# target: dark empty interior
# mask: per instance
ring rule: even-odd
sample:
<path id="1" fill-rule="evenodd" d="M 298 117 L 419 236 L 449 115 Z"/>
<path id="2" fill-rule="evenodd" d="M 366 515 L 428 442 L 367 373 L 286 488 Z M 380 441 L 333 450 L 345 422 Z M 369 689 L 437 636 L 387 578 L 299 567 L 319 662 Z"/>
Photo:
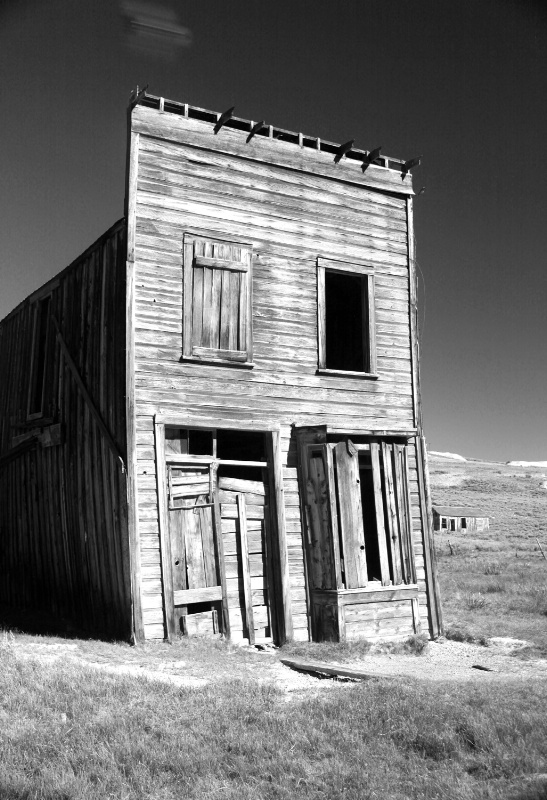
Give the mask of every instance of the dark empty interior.
<path id="1" fill-rule="evenodd" d="M 361 454 L 359 471 L 362 505 L 368 580 L 376 580 L 381 581 L 380 559 L 378 541 L 378 532 L 374 496 L 373 478 L 372 467 L 370 463 L 370 453 Z"/>
<path id="2" fill-rule="evenodd" d="M 368 371 L 368 344 L 366 338 L 366 303 L 367 287 L 366 278 L 356 275 L 326 270 L 325 277 L 326 368 L 347 371 L 364 372 Z"/>
<path id="3" fill-rule="evenodd" d="M 213 431 L 204 429 L 170 428 L 166 428 L 165 432 L 166 446 L 166 452 L 170 453 L 198 455 L 213 455 Z"/>
<path id="4" fill-rule="evenodd" d="M 250 461 L 266 461 L 264 434 L 261 432 L 219 429 L 217 432 L 217 457 L 220 459 Z"/>

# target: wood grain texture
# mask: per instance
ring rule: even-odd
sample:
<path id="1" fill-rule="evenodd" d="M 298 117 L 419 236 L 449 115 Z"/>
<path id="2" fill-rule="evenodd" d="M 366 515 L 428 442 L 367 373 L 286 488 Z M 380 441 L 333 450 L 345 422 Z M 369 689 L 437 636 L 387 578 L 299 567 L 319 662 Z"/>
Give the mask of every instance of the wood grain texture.
<path id="1" fill-rule="evenodd" d="M 407 184 L 392 182 L 386 192 L 372 180 L 373 172 L 355 174 L 355 164 L 331 166 L 320 151 L 308 170 L 299 147 L 263 139 L 238 151 L 239 132 L 226 129 L 221 137 L 200 137 L 206 126 L 194 120 L 178 122 L 170 114 L 166 130 L 160 117 L 138 108 L 133 116 L 140 142 L 135 251 L 138 257 L 137 274 L 135 367 L 137 418 L 144 421 L 159 412 L 171 419 L 183 414 L 192 424 L 231 428 L 247 424 L 280 429 L 284 443 L 280 448 L 284 468 L 288 465 L 291 423 L 329 426 L 350 435 L 364 431 L 409 431 L 416 425 L 413 349 L 409 302 L 413 298 L 409 261 L 409 215 L 406 200 Z M 365 381 L 343 375 L 320 375 L 317 257 L 373 269 L 375 290 L 367 295 L 375 314 L 373 358 L 378 379 Z M 236 354 L 238 337 L 230 325 L 238 297 L 227 255 L 210 251 L 197 254 L 193 288 L 183 284 L 181 251 L 185 233 L 213 241 L 242 242 L 253 247 L 253 278 L 245 311 L 253 327 L 252 352 L 243 368 L 215 362 L 213 342 Z M 305 571 L 301 534 L 302 512 L 298 490 L 288 505 L 287 477 L 279 476 L 283 492 L 287 590 L 300 592 L 298 602 L 306 602 Z M 205 320 L 208 339 L 197 356 L 208 363 L 180 362 L 189 316 L 181 311 L 189 297 L 197 310 L 205 297 L 216 312 Z M 418 479 L 413 458 L 408 465 L 410 494 L 398 520 L 397 474 L 392 475 L 393 509 L 398 525 L 415 525 L 415 546 L 421 539 Z M 144 439 L 138 444 L 139 484 L 146 493 L 151 456 L 149 442 Z M 153 498 L 143 493 L 142 522 L 151 532 L 154 521 Z M 235 520 L 237 506 L 222 497 L 223 525 Z M 219 278 L 205 279 L 205 270 L 214 268 L 209 259 L 217 259 Z M 293 614 L 294 627 L 307 624 L 306 614 Z M 248 525 L 259 504 L 248 501 Z"/>
<path id="2" fill-rule="evenodd" d="M 404 194 L 413 194 L 411 179 L 403 180 L 400 173 L 370 165 L 364 173 L 359 162 L 345 159 L 337 165 L 333 163 L 332 155 L 325 152 L 301 148 L 291 143 L 262 137 L 255 137 L 250 144 L 246 144 L 244 133 L 227 128 L 224 129 L 222 138 L 215 137 L 210 124 L 176 115 L 167 115 L 153 109 L 137 105 L 132 114 L 132 127 L 134 131 L 152 137 L 173 142 L 183 142 L 193 146 L 198 150 L 213 149 L 219 152 L 231 153 L 244 159 L 278 165 L 290 169 L 342 180 L 364 186 L 368 186 Z"/>
<path id="3" fill-rule="evenodd" d="M 126 229 L 122 220 L 37 294 L 22 303 L 0 325 L 1 352 L 0 415 L 0 463 L 2 490 L 0 517 L 1 542 L 5 569 L 0 585 L 0 602 L 13 607 L 50 615 L 53 621 L 68 620 L 83 633 L 129 640 L 133 635 L 131 573 L 128 525 L 128 480 L 118 456 L 127 464 L 125 329 L 126 273 Z M 32 340 L 35 303 L 49 295 L 49 329 L 44 351 L 44 388 L 42 414 L 28 417 L 29 367 L 32 357 Z M 53 315 L 57 321 L 60 338 L 54 336 Z"/>

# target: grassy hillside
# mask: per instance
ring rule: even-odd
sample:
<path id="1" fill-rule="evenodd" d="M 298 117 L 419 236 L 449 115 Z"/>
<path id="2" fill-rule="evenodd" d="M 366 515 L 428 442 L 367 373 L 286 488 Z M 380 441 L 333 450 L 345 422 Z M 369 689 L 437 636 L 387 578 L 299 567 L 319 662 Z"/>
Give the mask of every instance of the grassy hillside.
<path id="1" fill-rule="evenodd" d="M 501 464 L 474 461 L 462 462 L 430 456 L 430 474 L 433 504 L 480 507 L 490 518 L 490 530 L 483 533 L 436 533 L 435 538 L 445 623 L 450 632 L 457 628 L 476 637 L 507 636 L 529 640 L 547 651 L 547 561 L 543 557 L 536 541 L 537 536 L 547 556 L 547 489 L 542 484 L 547 483 L 546 470 L 530 467 L 514 467 Z"/>

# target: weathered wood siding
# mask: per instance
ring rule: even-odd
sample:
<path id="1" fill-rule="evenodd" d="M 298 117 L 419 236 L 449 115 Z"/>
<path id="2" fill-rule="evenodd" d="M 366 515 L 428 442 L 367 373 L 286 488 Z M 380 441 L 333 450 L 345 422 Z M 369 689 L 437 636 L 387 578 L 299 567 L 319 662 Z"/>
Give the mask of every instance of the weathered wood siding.
<path id="1" fill-rule="evenodd" d="M 246 148 L 244 132 L 224 129 L 214 137 L 211 124 L 137 106 L 132 115 L 132 129 L 138 136 L 136 179 L 135 262 L 135 392 L 139 525 L 141 547 L 144 624 L 147 637 L 164 636 L 153 432 L 153 414 L 178 414 L 199 423 L 228 427 L 250 421 L 281 428 L 288 542 L 295 638 L 308 639 L 308 628 L 300 506 L 296 467 L 296 448 L 290 424 L 324 424 L 355 433 L 373 430 L 407 430 L 415 427 L 409 301 L 409 250 L 405 193 L 412 191 L 396 172 L 372 168 L 363 173 L 357 162 L 334 164 L 330 155 L 303 149 L 294 144 L 265 139 Z M 253 243 L 252 325 L 254 369 L 181 362 L 183 325 L 182 240 L 186 232 Z M 318 374 L 317 257 L 367 264 L 375 270 L 377 380 Z M 427 620 L 421 504 L 419 500 L 415 448 L 410 442 L 409 457 L 414 543 L 422 615 Z"/>
<path id="2" fill-rule="evenodd" d="M 11 607 L 39 611 L 71 622 L 77 627 L 99 635 L 128 638 L 132 632 L 127 535 L 127 505 L 125 479 L 120 462 L 106 440 L 60 345 L 53 318 L 57 320 L 61 337 L 83 383 L 124 459 L 125 453 L 125 225 L 122 220 L 67 269 L 15 309 L 0 325 L 0 489 L 0 601 Z M 27 412 L 32 359 L 35 304 L 50 292 L 42 415 L 29 420 Z"/>

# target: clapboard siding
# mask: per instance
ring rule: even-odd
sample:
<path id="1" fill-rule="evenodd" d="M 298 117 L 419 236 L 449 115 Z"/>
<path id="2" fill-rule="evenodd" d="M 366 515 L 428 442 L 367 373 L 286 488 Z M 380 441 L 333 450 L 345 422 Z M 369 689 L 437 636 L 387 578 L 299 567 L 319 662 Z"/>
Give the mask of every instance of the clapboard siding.
<path id="1" fill-rule="evenodd" d="M 125 457 L 125 244 L 125 225 L 120 222 L 67 269 L 23 303 L 0 324 L 1 352 L 0 412 L 3 421 L 0 446 L 2 497 L 0 504 L 0 541 L 3 554 L 0 601 L 8 606 L 43 612 L 68 620 L 80 628 L 100 635 L 130 638 L 132 625 L 127 542 L 127 501 L 122 467 L 96 422 L 58 343 L 52 317 L 56 318 L 63 341 L 107 428 L 112 432 L 121 455 Z M 27 419 L 27 412 L 35 303 L 51 292 L 42 417 Z M 57 430 L 59 438 L 49 443 L 46 435 Z"/>
<path id="2" fill-rule="evenodd" d="M 300 613 L 292 612 L 296 638 L 307 638 L 308 632 L 301 513 L 291 441 L 290 424 L 328 424 L 351 430 L 387 429 L 404 430 L 415 426 L 412 390 L 407 225 L 405 199 L 315 174 L 248 160 L 237 155 L 198 148 L 182 141 L 161 141 L 162 118 L 139 109 L 137 119 L 154 118 L 154 137 L 141 128 L 138 157 L 135 236 L 135 401 L 138 432 L 137 445 L 139 516 L 148 533 L 141 532 L 142 559 L 152 552 L 158 530 L 152 423 L 155 413 L 184 417 L 195 424 L 244 425 L 246 421 L 281 428 L 283 463 L 285 467 L 285 510 L 291 596 Z M 253 368 L 249 370 L 181 362 L 183 325 L 182 236 L 189 232 L 253 243 Z M 317 374 L 317 256 L 373 266 L 375 282 L 377 380 Z M 162 594 L 155 572 L 143 575 L 145 629 L 148 635 L 161 635 L 157 614 Z M 412 497 L 416 557 L 422 555 L 420 504 Z M 416 469 L 411 466 L 411 494 L 417 493 Z M 202 129 L 194 121 L 192 131 Z"/>

